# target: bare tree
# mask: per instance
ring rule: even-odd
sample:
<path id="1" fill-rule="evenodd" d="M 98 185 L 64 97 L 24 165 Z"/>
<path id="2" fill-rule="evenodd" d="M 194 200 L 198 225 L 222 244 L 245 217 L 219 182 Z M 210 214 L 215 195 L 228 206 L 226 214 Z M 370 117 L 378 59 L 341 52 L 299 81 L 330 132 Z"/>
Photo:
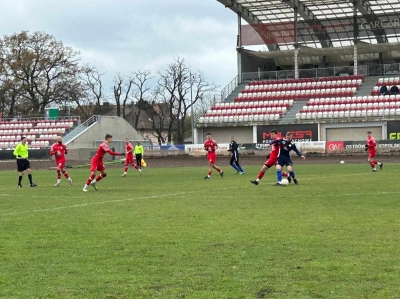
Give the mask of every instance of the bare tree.
<path id="1" fill-rule="evenodd" d="M 121 116 L 121 105 L 122 107 L 122 116 L 125 120 L 126 114 L 127 102 L 130 97 L 132 87 L 134 83 L 134 78 L 130 76 L 123 76 L 120 74 L 116 74 L 115 78 L 114 79 L 114 84 L 113 89 L 114 99 L 116 103 L 117 111 L 117 116 Z"/>
<path id="2" fill-rule="evenodd" d="M 157 89 L 153 92 L 151 101 L 145 102 L 147 106 L 146 111 L 147 115 L 149 115 L 149 119 L 151 122 L 153 131 L 152 135 L 157 138 L 159 144 L 164 143 L 168 140 L 169 142 L 172 141 L 172 130 L 169 129 L 171 124 L 171 117 L 169 104 L 165 96 L 160 89 Z"/>
<path id="3" fill-rule="evenodd" d="M 86 107 L 85 109 L 90 108 L 88 113 L 95 113 L 102 114 L 102 102 L 105 98 L 103 90 L 102 76 L 106 73 L 100 73 L 95 67 L 86 65 L 83 69 L 82 75 L 81 77 L 84 88 L 85 93 L 83 98 L 75 97 L 74 100 L 77 105 L 83 109 Z M 84 104 L 80 103 L 81 100 Z"/>
<path id="4" fill-rule="evenodd" d="M 176 127 L 177 143 L 183 143 L 185 138 L 186 132 L 188 128 L 187 123 L 185 120 L 192 109 L 197 102 L 204 98 L 206 94 L 213 92 L 218 88 L 215 84 L 206 82 L 202 73 L 198 72 L 192 72 L 189 66 L 186 64 L 184 59 L 177 57 L 167 68 L 164 73 L 160 73 L 159 87 L 165 90 L 169 99 L 171 118 L 171 123 L 172 127 L 176 123 Z"/>
<path id="5" fill-rule="evenodd" d="M 137 108 L 132 110 L 132 113 L 134 117 L 134 121 L 133 125 L 136 130 L 138 129 L 139 119 L 140 121 L 140 116 L 143 110 L 148 108 L 146 101 L 148 97 L 152 97 L 149 94 L 151 89 L 149 85 L 149 81 L 154 78 L 151 75 L 151 71 L 147 70 L 143 71 L 138 71 L 134 72 L 131 79 L 132 79 L 133 88 L 132 93 L 134 100 L 134 102 Z M 125 100 L 124 106 L 125 108 L 126 102 Z M 154 93 L 158 95 L 158 92 Z"/>

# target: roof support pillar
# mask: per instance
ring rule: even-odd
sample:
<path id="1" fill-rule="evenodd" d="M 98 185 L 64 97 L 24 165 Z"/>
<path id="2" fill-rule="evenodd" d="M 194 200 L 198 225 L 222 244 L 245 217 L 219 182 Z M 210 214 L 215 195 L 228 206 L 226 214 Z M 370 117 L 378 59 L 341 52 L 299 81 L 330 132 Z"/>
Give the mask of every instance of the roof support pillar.
<path id="1" fill-rule="evenodd" d="M 358 29 L 357 6 L 357 1 L 355 0 L 353 2 L 353 29 L 354 35 L 353 40 L 354 46 L 353 44 L 354 49 L 353 58 L 353 73 L 354 75 L 358 75 L 358 54 L 357 50 L 358 42 Z"/>
<path id="2" fill-rule="evenodd" d="M 356 0 L 358 1 L 353 0 L 358 10 L 363 16 L 367 21 L 369 23 L 374 23 L 378 21 L 379 21 L 378 17 L 370 7 L 369 2 L 368 0 Z M 378 30 L 373 30 L 373 32 L 378 43 L 386 43 L 387 41 L 387 37 L 385 31 L 382 29 Z"/>
<path id="3" fill-rule="evenodd" d="M 298 17 L 297 19 L 298 11 L 298 9 L 296 5 L 294 7 L 294 29 L 295 27 L 294 46 L 295 50 L 294 51 L 294 78 L 297 79 L 299 78 L 299 74 L 298 59 L 298 51 L 299 53 L 298 47 L 297 28 Z"/>
<path id="4" fill-rule="evenodd" d="M 290 7 L 294 8 L 296 7 L 297 8 L 297 12 L 304 20 L 308 25 L 312 26 L 316 25 L 315 23 L 322 27 L 322 25 L 320 21 L 316 18 L 312 11 L 308 9 L 306 5 L 302 4 L 299 0 L 288 0 L 287 3 Z M 326 40 L 325 38 L 320 36 L 321 35 L 317 35 L 317 37 L 323 48 L 325 48 L 330 47 L 332 43 L 331 42 L 329 35 L 327 33 Z M 316 30 L 318 29 L 314 29 L 312 30 Z M 297 35 L 297 30 L 296 33 Z"/>

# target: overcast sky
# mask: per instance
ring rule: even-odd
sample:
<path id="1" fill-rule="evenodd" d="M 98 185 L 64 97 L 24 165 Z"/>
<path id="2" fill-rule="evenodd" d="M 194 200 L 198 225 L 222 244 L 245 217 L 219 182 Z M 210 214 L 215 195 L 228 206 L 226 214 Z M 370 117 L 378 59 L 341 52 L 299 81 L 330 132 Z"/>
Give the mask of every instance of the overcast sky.
<path id="1" fill-rule="evenodd" d="M 193 70 L 201 70 L 208 81 L 224 87 L 236 76 L 236 50 L 237 18 L 235 14 L 215 0 L 0 0 L 0 35 L 7 35 L 25 30 L 32 32 L 41 31 L 51 34 L 57 39 L 81 52 L 82 61 L 94 65 L 102 72 L 107 72 L 106 84 L 109 90 L 112 85 L 112 77 L 117 72 L 127 74 L 135 70 L 150 70 L 154 72 L 164 69 L 167 64 L 173 61 L 173 57 L 177 55 L 185 59 Z"/>

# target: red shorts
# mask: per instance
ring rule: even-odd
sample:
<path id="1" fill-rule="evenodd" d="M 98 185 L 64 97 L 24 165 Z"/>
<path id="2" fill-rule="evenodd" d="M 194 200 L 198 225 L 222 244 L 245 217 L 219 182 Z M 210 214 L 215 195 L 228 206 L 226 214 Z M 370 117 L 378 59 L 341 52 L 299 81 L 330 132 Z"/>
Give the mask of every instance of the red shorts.
<path id="1" fill-rule="evenodd" d="M 276 165 L 276 164 L 278 160 L 278 158 L 275 158 L 271 157 L 263 164 L 268 167 L 272 167 L 272 166 Z"/>
<path id="2" fill-rule="evenodd" d="M 133 155 L 129 155 L 127 156 L 126 156 L 125 160 L 125 164 L 134 164 L 134 159 Z"/>
<path id="3" fill-rule="evenodd" d="M 66 161 L 66 159 L 59 159 L 61 160 L 56 160 L 56 164 L 58 168 L 63 169 L 65 165 Z"/>
<path id="4" fill-rule="evenodd" d="M 208 162 L 213 164 L 216 163 L 216 154 L 214 153 L 210 154 L 209 152 L 208 157 Z"/>
<path id="5" fill-rule="evenodd" d="M 98 171 L 104 171 L 105 169 L 103 161 L 92 160 L 91 164 L 91 168 L 90 170 L 91 172 Z"/>
<path id="6" fill-rule="evenodd" d="M 376 155 L 376 150 L 372 150 L 372 152 L 370 149 L 369 153 L 368 158 L 374 158 Z"/>

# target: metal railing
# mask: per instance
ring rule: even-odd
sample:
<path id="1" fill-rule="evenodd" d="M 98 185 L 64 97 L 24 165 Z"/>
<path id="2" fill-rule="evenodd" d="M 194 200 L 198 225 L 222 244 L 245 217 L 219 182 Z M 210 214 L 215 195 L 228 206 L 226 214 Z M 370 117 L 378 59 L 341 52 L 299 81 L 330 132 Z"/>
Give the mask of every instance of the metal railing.
<path id="1" fill-rule="evenodd" d="M 199 122 L 200 118 L 204 116 L 207 111 L 208 111 L 214 106 L 218 103 L 224 102 L 223 101 L 223 97 L 222 99 L 221 95 L 215 94 L 217 95 L 214 95 L 211 101 L 205 101 L 200 103 L 194 111 L 194 124 L 195 128 L 198 122 Z"/>
<path id="2" fill-rule="evenodd" d="M 299 78 L 317 78 L 315 79 L 326 77 L 354 75 L 354 66 L 339 66 L 337 67 L 321 68 L 303 69 L 299 69 Z M 400 63 L 394 63 L 392 64 L 380 64 L 358 65 L 357 68 L 357 74 L 367 76 L 394 75 L 400 75 Z M 279 71 L 275 71 L 253 72 L 243 73 L 242 78 L 243 82 L 247 82 L 255 80 L 260 81 L 265 80 L 291 79 L 295 78 L 294 70 L 281 70 Z"/>
<path id="3" fill-rule="evenodd" d="M 93 115 L 84 122 L 78 126 L 64 137 L 63 139 L 65 144 L 67 144 L 69 143 L 82 134 L 88 129 L 95 124 L 100 121 L 100 116 L 96 115 Z"/>
<path id="4" fill-rule="evenodd" d="M 77 120 L 78 125 L 80 124 L 81 120 L 80 121 L 80 116 L 58 116 L 57 119 L 52 119 L 47 117 L 39 116 L 25 116 L 21 117 L 17 116 L 19 117 L 9 118 L 2 118 L 1 117 L 0 122 L 23 122 L 30 121 L 34 122 L 45 121 L 51 122 L 58 121 L 68 121 Z"/>
<path id="5" fill-rule="evenodd" d="M 221 97 L 222 99 L 226 99 L 232 92 L 241 82 L 239 82 L 239 76 L 237 76 L 230 82 L 229 82 L 227 86 L 223 89 L 222 89 L 221 93 Z"/>

